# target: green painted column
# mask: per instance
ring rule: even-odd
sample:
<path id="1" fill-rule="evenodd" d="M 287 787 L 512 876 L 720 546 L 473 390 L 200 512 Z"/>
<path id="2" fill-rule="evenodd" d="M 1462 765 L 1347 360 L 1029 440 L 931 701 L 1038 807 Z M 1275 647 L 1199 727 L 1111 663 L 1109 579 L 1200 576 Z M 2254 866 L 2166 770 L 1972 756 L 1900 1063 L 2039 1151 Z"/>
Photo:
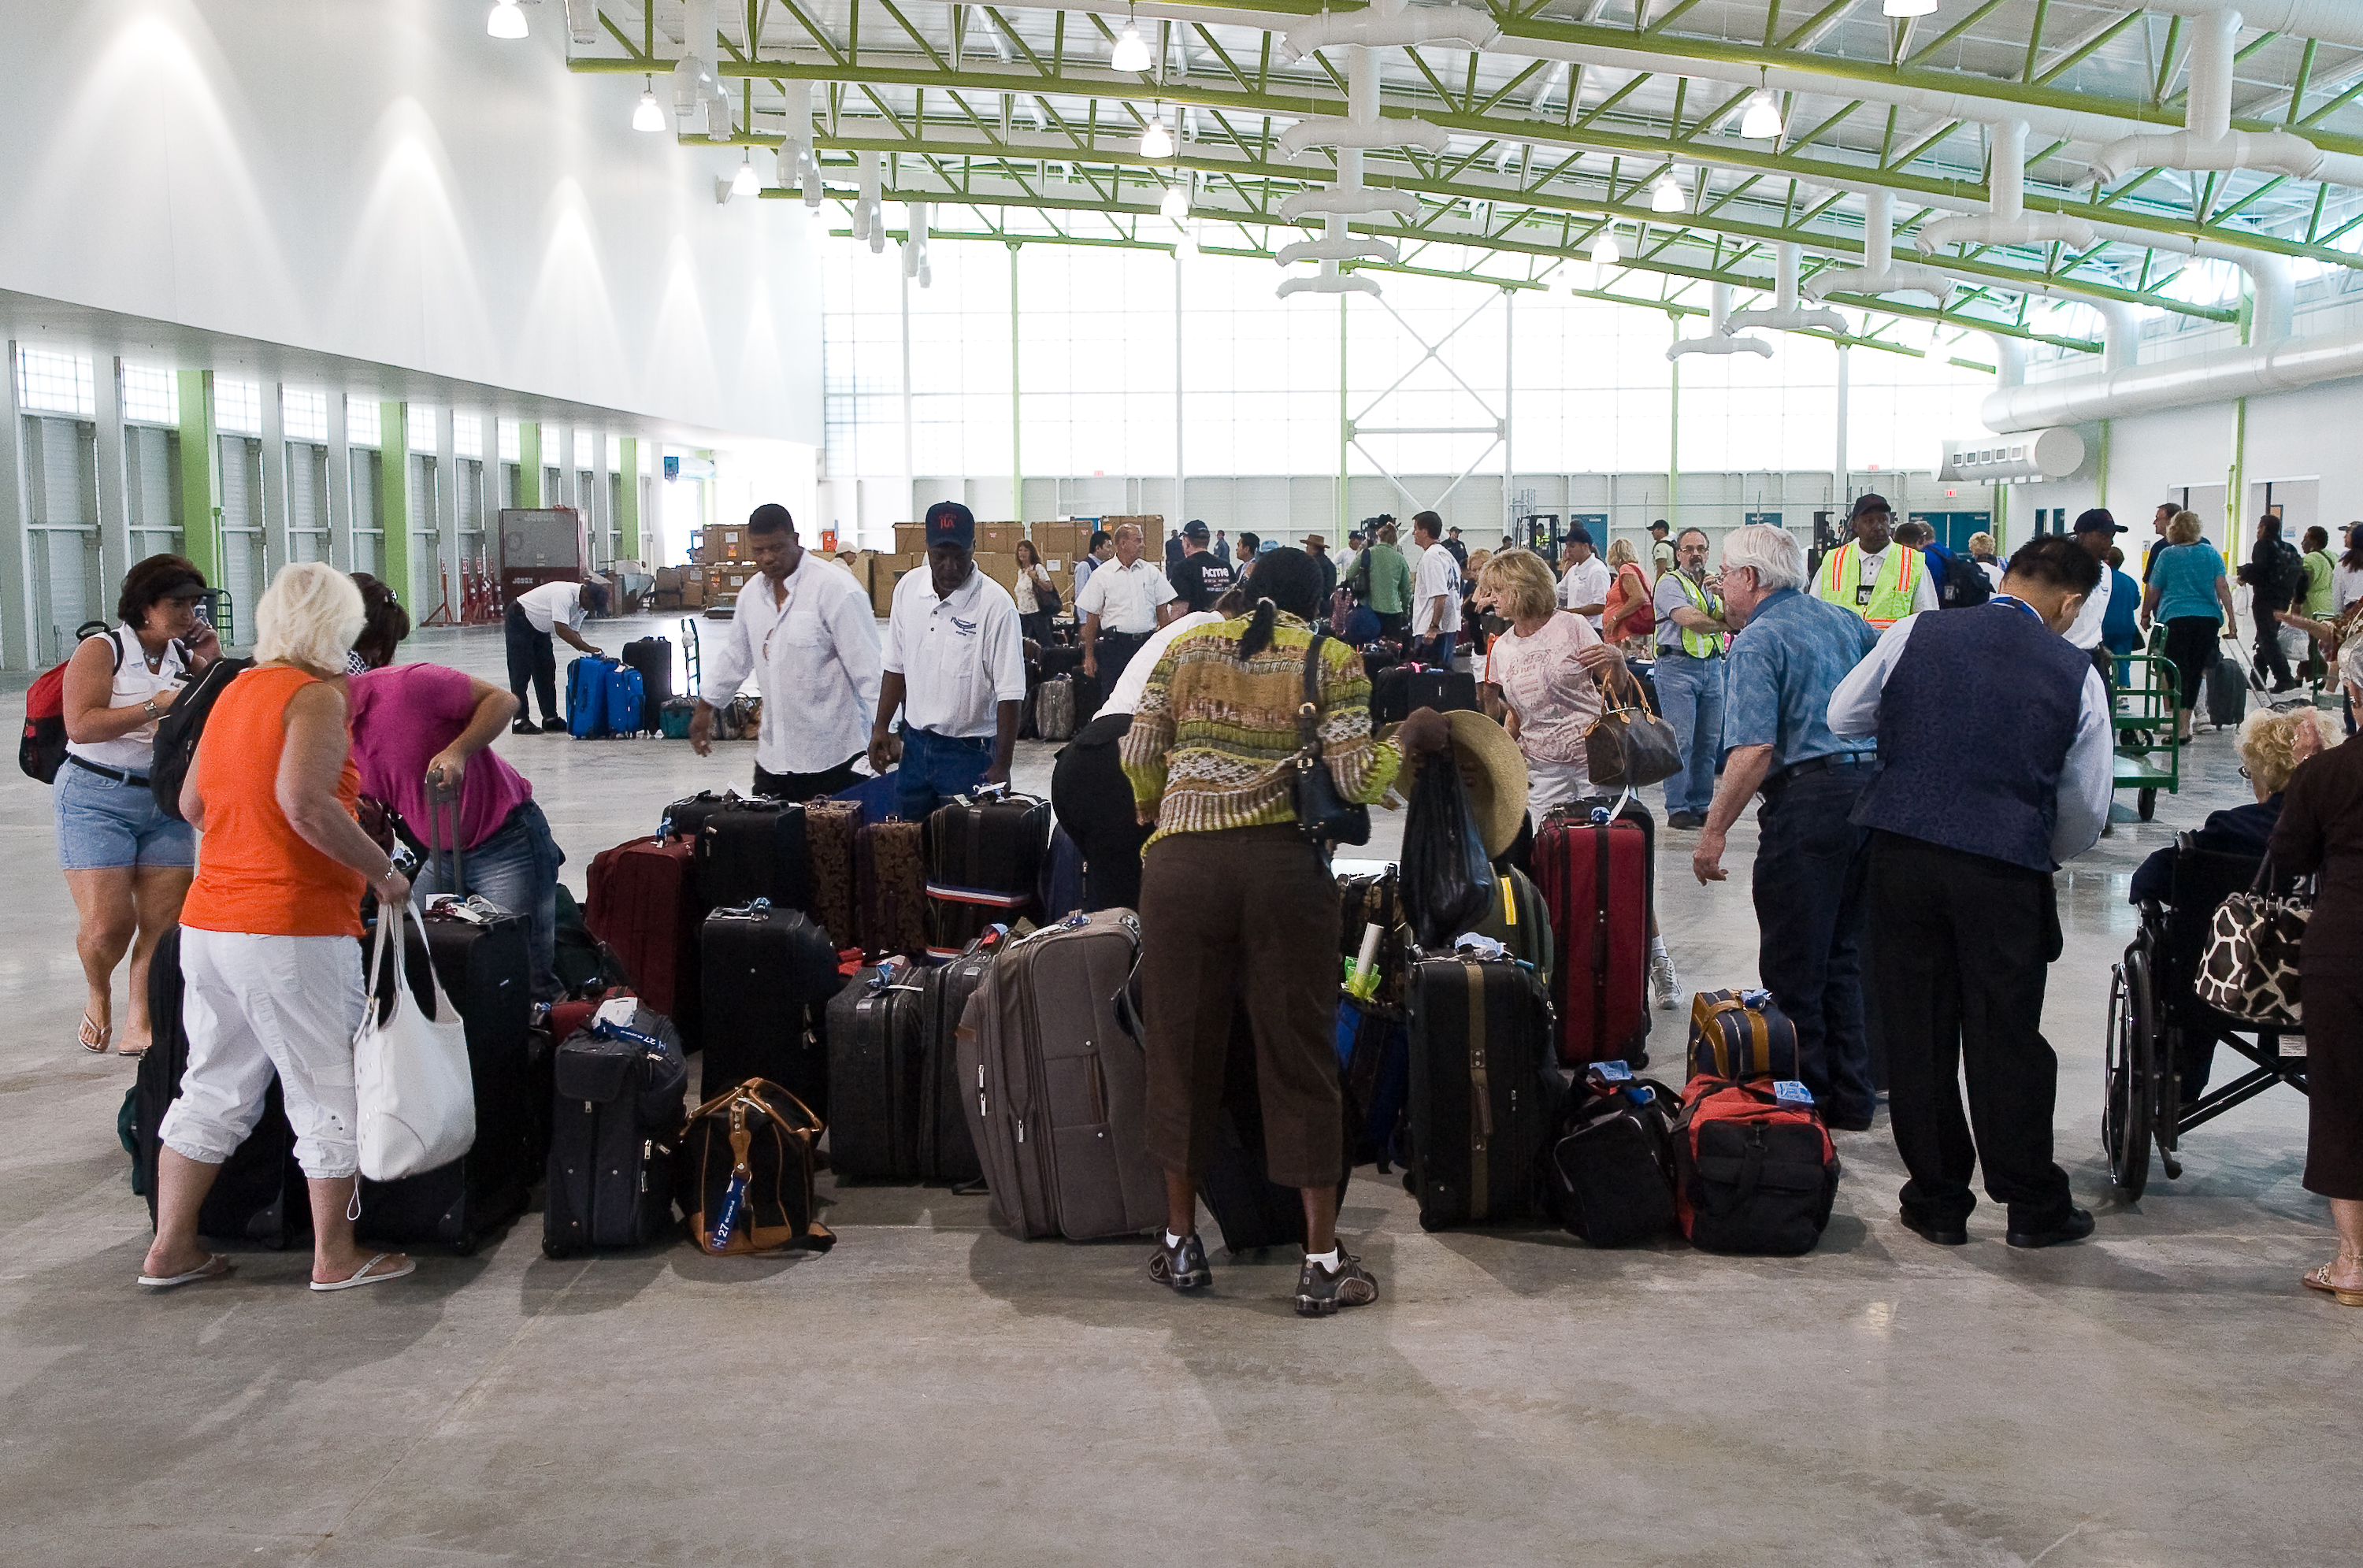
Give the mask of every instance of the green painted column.
<path id="1" fill-rule="evenodd" d="M 1670 361 L 1669 419 L 1669 453 L 1667 515 L 1673 536 L 1679 538 L 1682 525 L 1680 515 L 1680 359 Z M 1679 341 L 1681 333 L 1681 317 L 1670 315 L 1670 325 L 1674 339 Z M 1607 547 L 1605 540 L 1598 546 L 1604 556 Z M 1613 513 L 1609 531 L 1613 538 L 1614 524 Z"/>
<path id="2" fill-rule="evenodd" d="M 183 551 L 213 585 L 220 587 L 224 574 L 221 544 L 219 453 L 215 414 L 214 377 L 212 371 L 183 370 L 178 374 L 178 392 Z M 245 614 L 251 615 L 251 606 L 240 608 Z"/>
<path id="3" fill-rule="evenodd" d="M 383 529 L 380 557 L 382 580 L 393 588 L 405 609 L 418 602 L 412 575 L 413 538 L 408 503 L 408 439 L 405 402 L 380 403 L 380 497 Z"/>
<path id="4" fill-rule="evenodd" d="M 2245 477 L 2245 451 L 2247 411 L 2247 398 L 2235 399 L 2231 458 L 2227 473 L 2226 502 L 2227 547 L 2224 553 L 2228 559 L 2236 561 L 2244 558 Z"/>
<path id="5" fill-rule="evenodd" d="M 541 508 L 544 504 L 541 493 L 543 481 L 540 425 L 538 422 L 520 422 L 518 426 L 519 443 L 517 505 L 522 509 Z"/>
<path id="6" fill-rule="evenodd" d="M 640 508 L 640 467 L 636 436 L 620 437 L 616 475 L 620 498 L 616 519 L 619 539 L 618 550 L 625 558 L 644 559 L 640 548 L 641 529 Z"/>

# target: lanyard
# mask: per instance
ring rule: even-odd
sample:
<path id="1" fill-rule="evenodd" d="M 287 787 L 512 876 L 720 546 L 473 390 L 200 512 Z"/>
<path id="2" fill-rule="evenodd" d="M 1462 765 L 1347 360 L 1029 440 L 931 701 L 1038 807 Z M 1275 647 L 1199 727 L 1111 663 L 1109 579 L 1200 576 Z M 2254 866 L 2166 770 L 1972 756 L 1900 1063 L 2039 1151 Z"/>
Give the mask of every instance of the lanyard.
<path id="1" fill-rule="evenodd" d="M 1991 602 L 1996 604 L 2004 604 L 2014 606 L 2037 620 L 2039 624 L 2045 624 L 2040 613 L 2024 601 L 2014 596 L 2001 594 L 1994 594 Z"/>

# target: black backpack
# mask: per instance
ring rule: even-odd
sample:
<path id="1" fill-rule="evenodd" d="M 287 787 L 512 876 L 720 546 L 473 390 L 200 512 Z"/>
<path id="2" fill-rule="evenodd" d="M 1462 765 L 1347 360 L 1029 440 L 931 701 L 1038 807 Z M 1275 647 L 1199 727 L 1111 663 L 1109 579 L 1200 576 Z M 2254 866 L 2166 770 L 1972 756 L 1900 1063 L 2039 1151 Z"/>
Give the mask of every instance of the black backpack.
<path id="1" fill-rule="evenodd" d="M 2284 538 L 2276 541 L 2275 560 L 2275 596 L 2280 607 L 2287 608 L 2298 604 L 2303 596 L 2308 580 L 2301 553 L 2295 546 Z"/>
<path id="2" fill-rule="evenodd" d="M 238 674 L 253 667 L 253 659 L 219 657 L 185 686 L 172 706 L 158 722 L 149 779 L 157 807 L 171 820 L 181 821 L 180 797 L 212 707 Z"/>
<path id="3" fill-rule="evenodd" d="M 1991 580 L 1973 558 L 1946 553 L 1943 570 L 1938 581 L 1939 606 L 1946 609 L 1974 606 L 1988 602 L 1992 592 Z"/>

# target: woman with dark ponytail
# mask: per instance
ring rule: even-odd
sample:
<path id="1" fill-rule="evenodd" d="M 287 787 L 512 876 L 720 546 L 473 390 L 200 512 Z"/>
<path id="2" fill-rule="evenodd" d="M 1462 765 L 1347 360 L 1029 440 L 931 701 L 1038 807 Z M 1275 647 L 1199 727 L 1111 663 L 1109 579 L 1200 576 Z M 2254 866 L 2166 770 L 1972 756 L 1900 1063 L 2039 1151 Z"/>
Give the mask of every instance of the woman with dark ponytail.
<path id="1" fill-rule="evenodd" d="M 1332 1041 L 1337 985 L 1337 894 L 1325 849 L 1300 837 L 1292 807 L 1298 720 L 1324 580 L 1317 562 L 1299 549 L 1281 547 L 1257 558 L 1251 615 L 1199 627 L 1173 639 L 1155 664 L 1120 751 L 1141 824 L 1156 827 L 1145 849 L 1140 897 L 1149 1151 L 1166 1169 L 1170 1220 L 1148 1265 L 1151 1280 L 1185 1292 L 1212 1283 L 1195 1223 L 1197 1177 L 1210 1152 L 1235 1009 L 1243 1006 L 1251 1024 L 1270 1179 L 1303 1192 L 1307 1254 L 1295 1294 L 1298 1313 L 1314 1317 L 1376 1299 L 1377 1281 L 1337 1243 L 1337 1187 L 1346 1170 L 1341 1094 Z M 1324 759 L 1342 799 L 1367 803 L 1382 797 L 1405 758 L 1448 744 L 1448 726 L 1433 709 L 1413 712 L 1390 742 L 1371 734 L 1368 680 L 1355 649 L 1324 635 L 1317 652 L 1318 727 Z"/>

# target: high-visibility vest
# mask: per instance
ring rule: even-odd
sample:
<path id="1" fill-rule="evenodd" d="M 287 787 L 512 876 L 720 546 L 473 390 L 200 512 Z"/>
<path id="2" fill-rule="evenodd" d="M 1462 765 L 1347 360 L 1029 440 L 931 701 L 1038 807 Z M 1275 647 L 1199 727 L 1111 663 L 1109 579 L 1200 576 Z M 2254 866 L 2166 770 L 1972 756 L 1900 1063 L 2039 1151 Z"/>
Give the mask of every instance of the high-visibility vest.
<path id="1" fill-rule="evenodd" d="M 1681 626 L 1679 630 L 1681 651 L 1696 659 L 1719 656 L 1728 648 L 1729 634 L 1717 632 L 1701 633 Z M 1711 618 L 1718 615 L 1722 607 L 1718 599 L 1706 586 L 1693 581 L 1688 573 L 1677 569 L 1670 572 L 1693 608 Z"/>
<path id="2" fill-rule="evenodd" d="M 1916 591 L 1926 568 L 1924 555 L 1918 548 L 1892 543 L 1882 557 L 1880 572 L 1866 603 L 1859 602 L 1861 548 L 1858 541 L 1850 540 L 1825 556 L 1816 586 L 1816 597 L 1861 615 L 1872 626 L 1883 630 L 1914 613 Z"/>

